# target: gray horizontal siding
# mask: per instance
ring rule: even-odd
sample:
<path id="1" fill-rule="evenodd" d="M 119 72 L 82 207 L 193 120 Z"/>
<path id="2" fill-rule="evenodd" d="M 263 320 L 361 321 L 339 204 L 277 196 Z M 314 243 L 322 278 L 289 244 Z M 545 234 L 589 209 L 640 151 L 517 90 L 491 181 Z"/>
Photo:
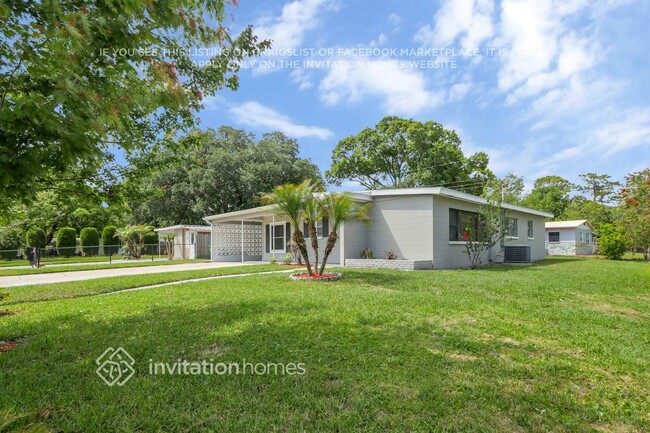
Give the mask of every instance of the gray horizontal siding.
<path id="1" fill-rule="evenodd" d="M 391 250 L 397 253 L 399 259 L 422 260 L 431 260 L 433 255 L 433 210 L 431 196 L 408 196 L 406 197 L 387 197 L 375 198 L 370 211 L 371 223 L 368 230 L 368 247 L 373 250 L 377 258 L 383 258 L 386 251 Z"/>
<path id="2" fill-rule="evenodd" d="M 479 205 L 439 196 L 434 196 L 433 201 L 434 239 L 433 241 L 434 249 L 434 269 L 460 268 L 468 267 L 470 263 L 464 243 L 449 243 L 449 208 L 475 212 L 479 209 Z M 512 211 L 508 211 L 508 217 L 518 219 L 518 239 L 507 239 L 504 245 L 527 245 L 531 247 L 531 257 L 533 261 L 545 259 L 545 246 L 544 217 Z M 487 264 L 491 260 L 498 262 L 503 261 L 503 252 L 499 243 L 483 256 L 483 264 Z M 527 239 L 527 220 L 533 220 L 534 239 Z"/>

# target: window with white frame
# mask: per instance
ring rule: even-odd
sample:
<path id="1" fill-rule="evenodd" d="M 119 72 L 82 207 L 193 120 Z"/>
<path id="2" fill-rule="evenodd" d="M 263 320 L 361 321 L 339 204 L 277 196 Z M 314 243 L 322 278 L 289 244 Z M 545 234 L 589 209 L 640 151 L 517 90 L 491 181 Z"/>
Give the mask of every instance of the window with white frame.
<path id="1" fill-rule="evenodd" d="M 270 226 L 271 246 L 271 252 L 277 252 L 285 253 L 285 223 L 281 222 Z"/>
<path id="2" fill-rule="evenodd" d="M 532 220 L 528 220 L 527 225 L 527 237 L 531 239 L 535 238 L 534 237 L 534 223 Z"/>
<path id="3" fill-rule="evenodd" d="M 508 237 L 518 237 L 518 221 L 516 218 L 512 218 L 508 217 L 506 221 L 507 232 L 506 233 Z"/>
<path id="4" fill-rule="evenodd" d="M 478 213 L 460 210 L 449 208 L 449 241 L 464 241 L 469 238 L 470 232 L 476 234 L 478 230 Z"/>
<path id="5" fill-rule="evenodd" d="M 560 242 L 560 232 L 549 232 L 548 235 L 549 239 L 547 240 L 550 242 L 556 243 Z"/>

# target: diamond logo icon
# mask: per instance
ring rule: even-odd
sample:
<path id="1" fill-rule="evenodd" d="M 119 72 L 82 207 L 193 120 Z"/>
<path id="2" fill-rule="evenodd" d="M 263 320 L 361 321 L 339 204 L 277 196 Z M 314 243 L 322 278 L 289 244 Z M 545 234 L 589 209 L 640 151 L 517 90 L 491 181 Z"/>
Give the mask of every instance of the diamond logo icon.
<path id="1" fill-rule="evenodd" d="M 123 386 L 135 373 L 133 366 L 135 362 L 134 358 L 122 347 L 115 348 L 109 347 L 97 358 L 95 362 L 98 366 L 96 370 L 97 375 L 109 386 Z"/>

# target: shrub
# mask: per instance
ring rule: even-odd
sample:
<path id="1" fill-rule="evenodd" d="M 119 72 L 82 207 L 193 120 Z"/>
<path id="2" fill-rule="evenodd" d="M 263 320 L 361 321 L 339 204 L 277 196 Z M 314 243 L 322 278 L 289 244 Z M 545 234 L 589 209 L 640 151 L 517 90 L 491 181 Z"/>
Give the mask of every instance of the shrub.
<path id="1" fill-rule="evenodd" d="M 614 260 L 620 260 L 625 253 L 627 249 L 626 241 L 618 228 L 610 224 L 606 224 L 601 227 L 600 232 L 601 235 L 598 242 L 600 251 L 607 259 Z"/>
<path id="2" fill-rule="evenodd" d="M 77 234 L 76 229 L 69 227 L 63 227 L 58 230 L 56 237 L 56 244 L 57 250 L 59 255 L 67 257 L 73 256 L 75 252 L 76 248 L 76 244 Z"/>
<path id="3" fill-rule="evenodd" d="M 33 228 L 28 230 L 26 234 L 26 242 L 28 247 L 33 248 L 43 248 L 47 246 L 47 240 L 46 235 L 43 229 L 39 228 Z"/>
<path id="4" fill-rule="evenodd" d="M 292 264 L 293 258 L 293 254 L 291 253 L 287 253 L 282 259 L 283 264 L 288 265 Z"/>
<path id="5" fill-rule="evenodd" d="M 20 230 L 15 227 L 5 227 L 0 230 L 0 259 L 9 260 L 16 259 L 19 253 L 19 250 L 22 245 L 22 238 Z"/>
<path id="6" fill-rule="evenodd" d="M 397 253 L 392 250 L 389 250 L 385 252 L 384 257 L 385 260 L 397 260 L 398 258 L 398 257 Z"/>
<path id="7" fill-rule="evenodd" d="M 271 257 L 269 261 L 270 264 L 273 265 L 277 264 L 277 259 L 275 257 Z"/>
<path id="8" fill-rule="evenodd" d="M 154 232 L 153 229 L 144 233 L 144 242 L 145 246 L 143 250 L 143 254 L 158 254 L 158 248 L 159 238 L 158 233 Z M 151 227 L 147 227 L 148 230 Z"/>
<path id="9" fill-rule="evenodd" d="M 102 231 L 101 238 L 101 244 L 104 248 L 103 251 L 105 255 L 113 255 L 118 253 L 119 247 L 119 237 L 117 233 L 117 227 L 113 226 L 105 226 Z"/>
<path id="10" fill-rule="evenodd" d="M 374 259 L 376 258 L 373 251 L 369 248 L 365 248 L 367 249 L 361 250 L 359 254 L 361 259 Z"/>
<path id="11" fill-rule="evenodd" d="M 96 228 L 92 227 L 86 227 L 81 230 L 80 235 L 80 246 L 82 251 L 84 255 L 88 256 L 97 255 L 99 251 L 99 233 Z"/>

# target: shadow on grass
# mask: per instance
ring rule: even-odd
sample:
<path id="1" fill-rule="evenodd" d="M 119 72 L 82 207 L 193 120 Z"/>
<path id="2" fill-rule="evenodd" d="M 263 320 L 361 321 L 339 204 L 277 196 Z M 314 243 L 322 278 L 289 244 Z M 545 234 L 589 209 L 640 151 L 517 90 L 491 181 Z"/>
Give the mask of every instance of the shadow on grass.
<path id="1" fill-rule="evenodd" d="M 578 365 L 561 359 L 532 363 L 529 349 L 497 341 L 476 339 L 466 330 L 445 329 L 441 321 L 393 323 L 390 311 L 369 311 L 377 320 L 362 320 L 364 313 L 354 310 L 344 315 L 336 315 L 322 302 L 280 297 L 266 301 L 218 301 L 189 308 L 182 306 L 113 305 L 111 313 L 70 312 L 35 322 L 17 324 L 11 335 L 0 335 L 0 339 L 26 337 L 26 344 L 0 358 L 0 381 L 3 385 L 0 408 L 15 406 L 23 412 L 52 406 L 54 414 L 49 422 L 59 431 L 119 431 L 278 430 L 461 430 L 506 431 L 519 429 L 552 430 L 566 426 L 568 413 L 573 424 L 584 427 L 601 416 L 595 408 L 575 398 L 565 382 L 582 377 Z M 155 376 L 148 374 L 149 362 L 199 361 L 212 358 L 225 362 L 305 363 L 307 375 Z M 136 375 L 122 387 L 107 387 L 95 374 L 95 360 L 106 348 L 122 346 L 136 359 Z M 349 272 L 348 281 L 387 284 L 383 271 L 355 271 Z M 538 408 L 545 408 L 546 415 L 540 417 Z"/>

